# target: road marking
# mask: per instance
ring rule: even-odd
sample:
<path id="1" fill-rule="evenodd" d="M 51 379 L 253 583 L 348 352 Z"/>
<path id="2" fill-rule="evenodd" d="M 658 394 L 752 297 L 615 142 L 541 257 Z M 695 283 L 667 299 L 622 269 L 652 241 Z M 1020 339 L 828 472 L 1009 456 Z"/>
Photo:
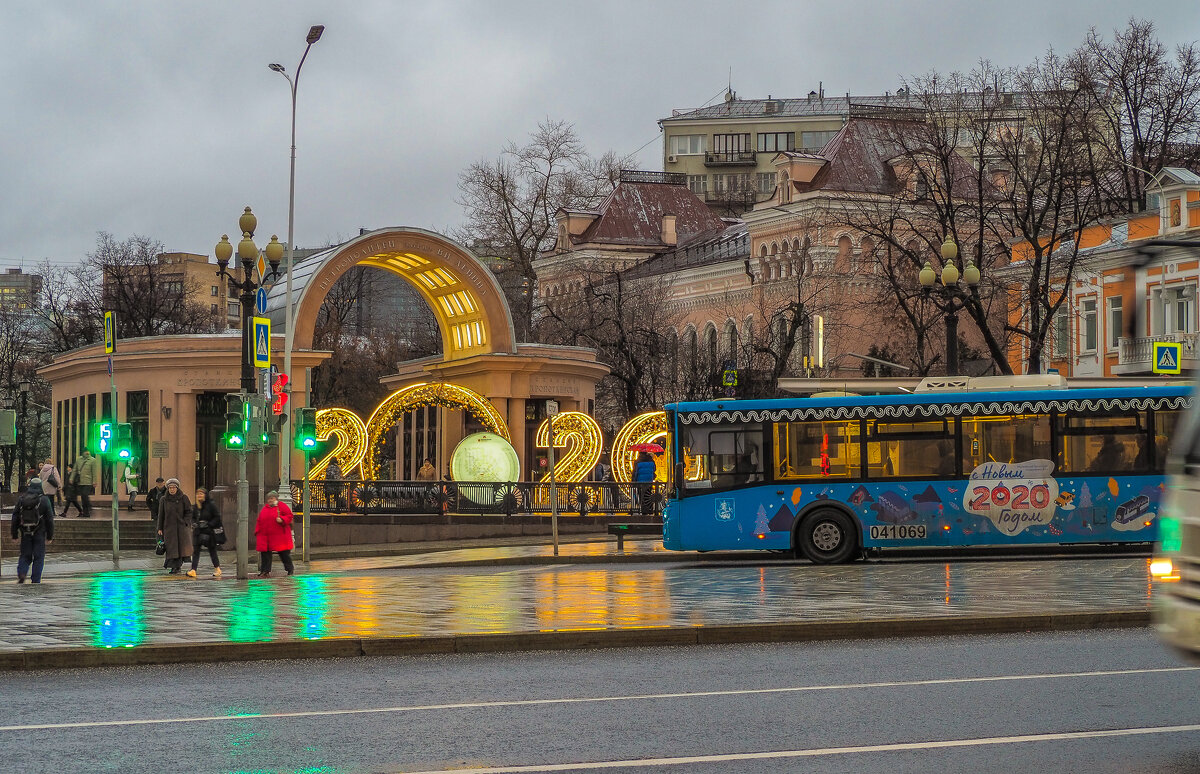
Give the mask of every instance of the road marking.
<path id="1" fill-rule="evenodd" d="M 578 771 L 641 766 L 669 766 L 689 764 L 796 758 L 903 751 L 918 751 L 1009 744 L 1193 732 L 1200 731 L 1199 725 L 1188 725 L 1135 728 L 963 739 L 777 751 L 603 761 L 561 764 L 442 769 L 408 772 L 408 774 L 443 774 L 451 770 L 455 774 L 522 774 L 534 772 Z"/>
<path id="2" fill-rule="evenodd" d="M 1170 667 L 1163 668 L 1135 669 L 957 678 L 783 687 L 772 688 L 587 697 L 485 701 L 386 707 L 318 710 L 212 716 L 49 723 L 0 726 L 0 732 L 15 731 L 175 724 L 263 719 L 276 719 L 436 711 L 471 709 L 677 699 L 815 692 L 841 690 L 855 690 L 1015 681 L 1177 673 L 1200 671 L 1200 667 Z"/>

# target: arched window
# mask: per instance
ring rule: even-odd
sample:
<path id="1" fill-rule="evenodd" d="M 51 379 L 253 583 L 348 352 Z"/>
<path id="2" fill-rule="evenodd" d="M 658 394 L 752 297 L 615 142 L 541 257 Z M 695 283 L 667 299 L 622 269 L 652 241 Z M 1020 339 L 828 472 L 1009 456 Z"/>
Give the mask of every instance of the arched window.
<path id="1" fill-rule="evenodd" d="M 703 348 L 706 370 L 710 371 L 715 370 L 718 362 L 718 336 L 715 324 L 710 321 L 706 324 L 703 336 Z"/>
<path id="2" fill-rule="evenodd" d="M 853 274 L 856 268 L 853 256 L 853 247 L 851 239 L 846 235 L 842 235 L 837 242 L 837 256 L 835 262 L 835 271 L 845 274 Z"/>
<path id="3" fill-rule="evenodd" d="M 697 330 L 693 325 L 689 324 L 684 333 L 686 364 L 691 371 L 696 369 L 699 356 Z"/>
<path id="4" fill-rule="evenodd" d="M 736 324 L 732 319 L 728 319 L 725 324 L 722 339 L 722 354 L 725 360 L 737 361 L 738 357 L 738 333 Z"/>

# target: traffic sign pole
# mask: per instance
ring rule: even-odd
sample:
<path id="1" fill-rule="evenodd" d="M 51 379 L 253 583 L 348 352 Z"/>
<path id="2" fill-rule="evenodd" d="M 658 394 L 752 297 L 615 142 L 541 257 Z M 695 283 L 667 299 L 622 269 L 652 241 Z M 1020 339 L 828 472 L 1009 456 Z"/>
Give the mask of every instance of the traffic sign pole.
<path id="1" fill-rule="evenodd" d="M 108 369 L 110 377 L 110 393 L 111 419 L 114 429 L 119 420 L 118 398 L 115 383 L 115 366 L 112 358 L 116 348 L 116 325 L 114 312 L 109 311 L 105 313 L 105 349 L 108 356 Z M 114 569 L 119 569 L 120 565 L 119 552 L 120 540 L 119 517 L 119 460 L 110 454 L 112 466 L 111 518 L 112 522 L 112 557 Z"/>

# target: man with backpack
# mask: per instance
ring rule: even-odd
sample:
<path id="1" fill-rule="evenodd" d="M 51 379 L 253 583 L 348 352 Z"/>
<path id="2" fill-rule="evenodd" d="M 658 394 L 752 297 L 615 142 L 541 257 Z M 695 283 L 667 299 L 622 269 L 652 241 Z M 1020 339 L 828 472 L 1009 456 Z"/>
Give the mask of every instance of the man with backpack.
<path id="1" fill-rule="evenodd" d="M 11 521 L 11 533 L 14 540 L 20 540 L 20 551 L 17 571 L 18 583 L 24 583 L 28 572 L 32 569 L 31 583 L 40 583 L 45 557 L 47 544 L 52 542 L 54 527 L 54 509 L 50 501 L 43 493 L 41 479 L 34 477 L 29 482 L 27 490 L 18 498 Z"/>

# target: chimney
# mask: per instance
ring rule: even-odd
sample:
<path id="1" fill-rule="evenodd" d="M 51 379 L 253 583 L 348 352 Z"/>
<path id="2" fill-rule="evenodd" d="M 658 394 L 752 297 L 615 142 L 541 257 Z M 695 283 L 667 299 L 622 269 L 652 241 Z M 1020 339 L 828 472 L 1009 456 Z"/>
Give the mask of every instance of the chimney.
<path id="1" fill-rule="evenodd" d="M 671 214 L 662 214 L 661 237 L 662 244 L 673 246 L 677 244 L 676 221 L 676 216 Z"/>

